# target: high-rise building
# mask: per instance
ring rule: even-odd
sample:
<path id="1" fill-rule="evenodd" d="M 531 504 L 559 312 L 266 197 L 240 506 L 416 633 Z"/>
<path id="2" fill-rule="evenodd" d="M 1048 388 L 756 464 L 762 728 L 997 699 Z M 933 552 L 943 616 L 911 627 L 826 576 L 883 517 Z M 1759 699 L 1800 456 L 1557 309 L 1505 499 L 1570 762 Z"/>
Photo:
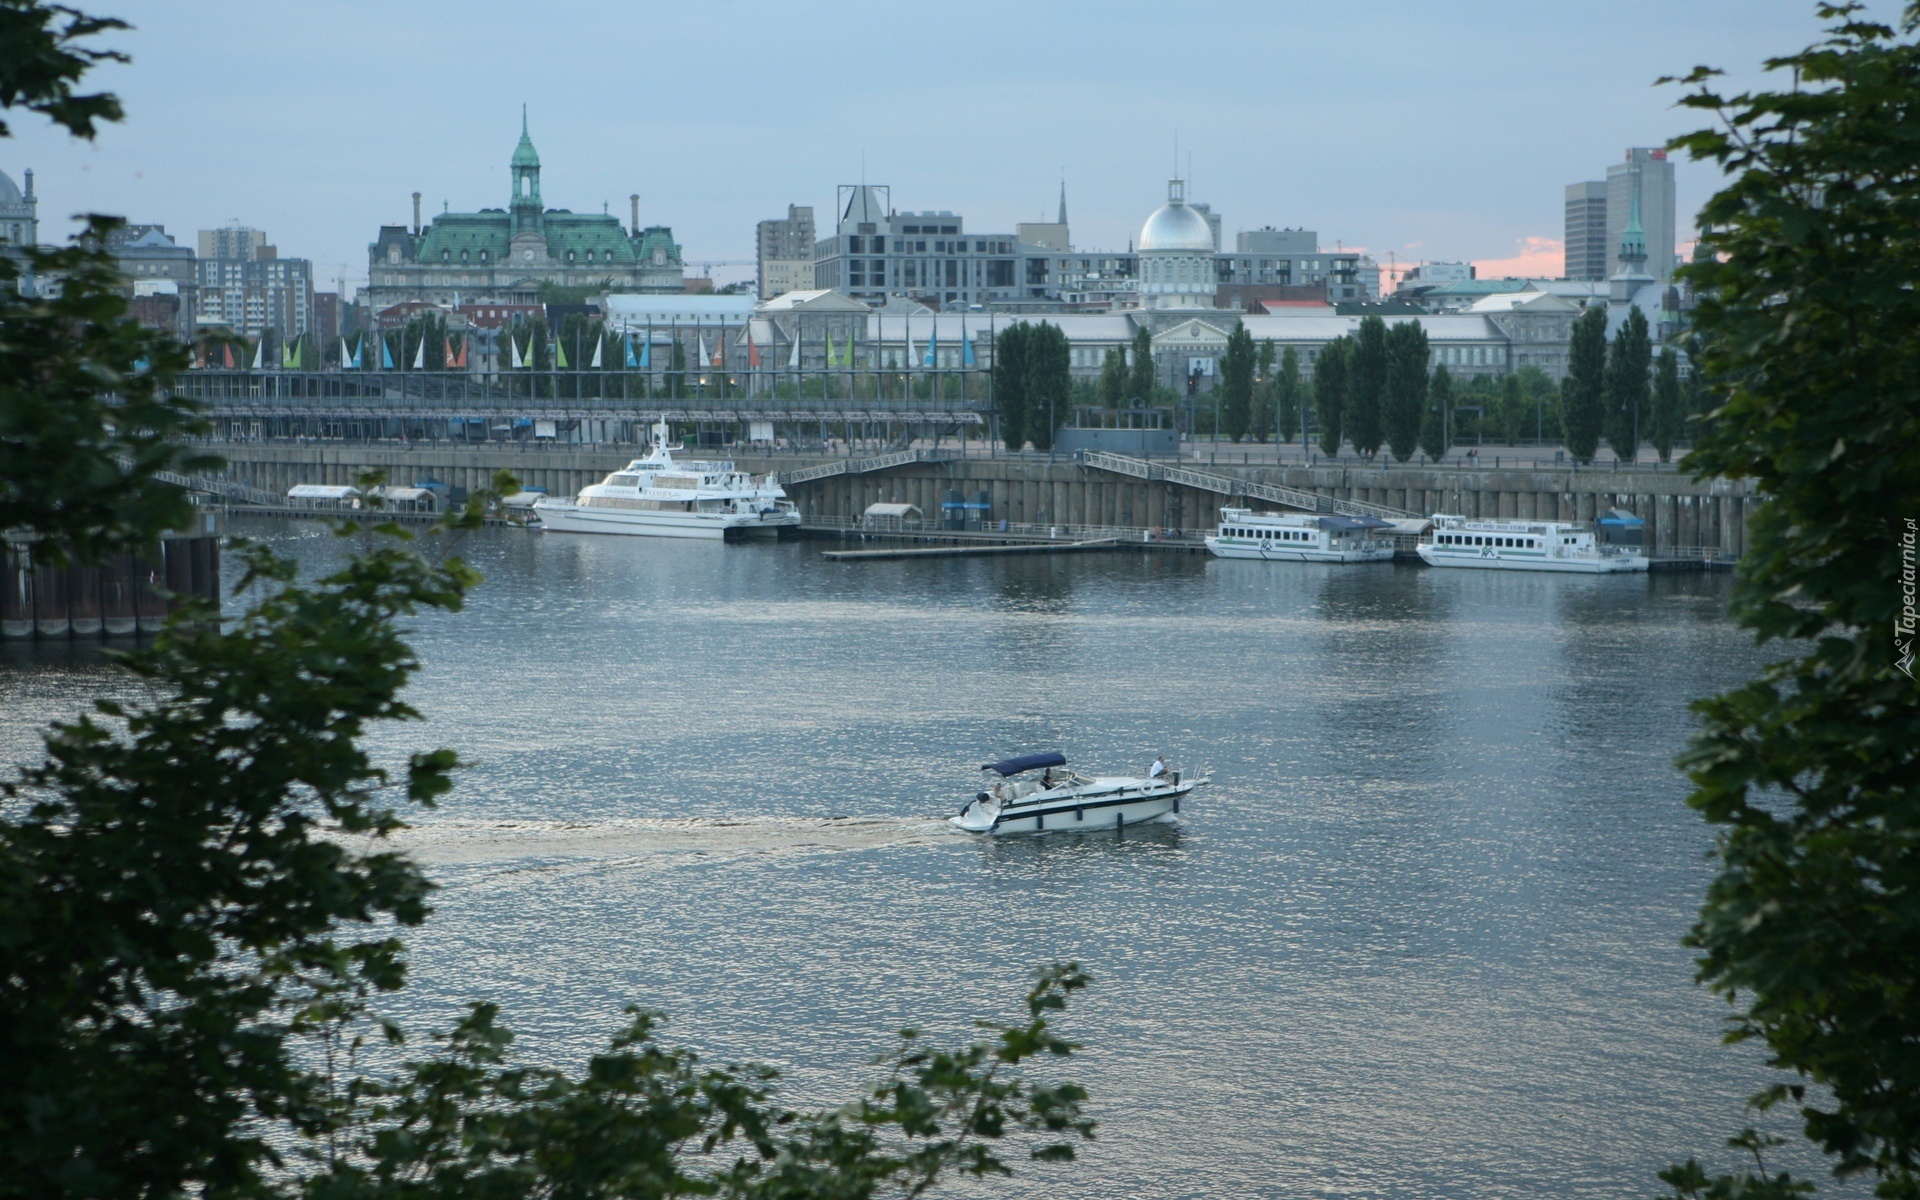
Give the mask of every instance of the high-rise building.
<path id="1" fill-rule="evenodd" d="M 1608 231 L 1608 184 L 1603 181 L 1585 181 L 1567 185 L 1565 191 L 1564 262 L 1563 275 L 1569 280 L 1596 281 L 1608 278 L 1611 246 Z"/>
<path id="2" fill-rule="evenodd" d="M 1618 273 L 1623 265 L 1618 253 L 1634 201 L 1638 200 L 1638 214 L 1644 233 L 1646 254 L 1645 271 L 1662 284 L 1670 280 L 1676 265 L 1676 198 L 1673 165 L 1662 148 L 1628 148 L 1625 159 L 1607 168 L 1607 243 L 1609 258 L 1608 278 Z"/>
<path id="3" fill-rule="evenodd" d="M 251 261 L 258 259 L 260 251 L 267 245 L 266 234 L 262 231 L 235 224 L 215 230 L 200 230 L 198 236 L 198 256 L 203 259 L 225 259 Z"/>
<path id="4" fill-rule="evenodd" d="M 221 229 L 199 231 L 199 245 L 203 253 L 196 263 L 199 293 L 196 323 L 202 326 L 221 326 L 250 339 L 271 328 L 286 341 L 313 329 L 313 272 L 310 260 L 280 257 L 262 231 L 234 225 Z"/>
<path id="5" fill-rule="evenodd" d="M 813 261 L 816 236 L 812 206 L 789 205 L 787 218 L 760 221 L 756 227 L 756 280 L 759 299 L 769 299 L 790 291 L 811 289 L 813 285 Z"/>

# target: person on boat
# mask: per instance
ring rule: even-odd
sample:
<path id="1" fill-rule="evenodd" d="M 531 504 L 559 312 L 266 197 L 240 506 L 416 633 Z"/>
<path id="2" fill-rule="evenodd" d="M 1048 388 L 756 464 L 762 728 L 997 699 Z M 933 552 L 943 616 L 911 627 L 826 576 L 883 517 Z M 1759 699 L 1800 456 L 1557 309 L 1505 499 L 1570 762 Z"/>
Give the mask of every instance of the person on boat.
<path id="1" fill-rule="evenodd" d="M 1157 755 L 1150 768 L 1148 777 L 1150 781 L 1162 781 L 1167 775 L 1167 765 L 1163 755 Z"/>

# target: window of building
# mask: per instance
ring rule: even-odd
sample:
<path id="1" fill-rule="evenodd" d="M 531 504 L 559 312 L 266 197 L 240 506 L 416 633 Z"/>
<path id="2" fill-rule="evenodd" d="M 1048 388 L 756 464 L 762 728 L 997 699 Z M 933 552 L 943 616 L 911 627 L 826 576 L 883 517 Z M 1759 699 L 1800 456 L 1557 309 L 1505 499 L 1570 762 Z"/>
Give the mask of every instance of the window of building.
<path id="1" fill-rule="evenodd" d="M 948 234 L 953 234 L 958 232 L 957 226 L 941 226 L 937 232 Z"/>
<path id="2" fill-rule="evenodd" d="M 870 249 L 870 253 L 879 254 L 884 253 L 886 240 L 884 236 L 877 235 L 870 238 L 871 245 Z"/>
<path id="3" fill-rule="evenodd" d="M 856 254 L 864 252 L 864 240 L 861 236 L 855 235 L 849 235 L 847 239 L 847 252 Z"/>

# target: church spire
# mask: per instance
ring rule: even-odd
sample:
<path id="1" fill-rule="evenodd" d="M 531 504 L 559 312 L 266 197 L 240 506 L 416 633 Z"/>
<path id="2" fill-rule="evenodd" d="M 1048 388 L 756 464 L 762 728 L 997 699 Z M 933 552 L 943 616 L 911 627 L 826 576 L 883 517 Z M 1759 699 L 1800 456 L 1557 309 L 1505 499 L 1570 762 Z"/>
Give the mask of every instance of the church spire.
<path id="1" fill-rule="evenodd" d="M 1644 230 L 1640 218 L 1639 191 L 1637 184 L 1631 192 L 1629 216 L 1623 232 L 1619 255 L 1623 268 L 1643 265 L 1647 258 Z"/>
<path id="2" fill-rule="evenodd" d="M 525 104 L 523 106 L 523 127 L 520 139 L 510 163 L 512 183 L 511 211 L 513 233 L 539 229 L 542 222 L 543 205 L 540 194 L 540 160 L 529 136 Z"/>
<path id="3" fill-rule="evenodd" d="M 1061 181 L 1058 215 L 1057 223 L 1065 226 L 1068 222 L 1064 176 Z"/>

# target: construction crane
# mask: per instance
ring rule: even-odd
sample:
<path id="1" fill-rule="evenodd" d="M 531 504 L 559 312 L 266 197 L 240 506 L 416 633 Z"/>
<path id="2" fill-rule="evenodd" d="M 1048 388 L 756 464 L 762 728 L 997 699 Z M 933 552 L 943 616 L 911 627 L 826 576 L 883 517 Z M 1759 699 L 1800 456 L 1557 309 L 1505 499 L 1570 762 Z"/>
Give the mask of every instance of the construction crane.
<path id="1" fill-rule="evenodd" d="M 757 260 L 689 260 L 684 262 L 684 266 L 701 268 L 701 276 L 710 278 L 712 268 L 717 267 L 740 266 L 757 266 Z"/>

